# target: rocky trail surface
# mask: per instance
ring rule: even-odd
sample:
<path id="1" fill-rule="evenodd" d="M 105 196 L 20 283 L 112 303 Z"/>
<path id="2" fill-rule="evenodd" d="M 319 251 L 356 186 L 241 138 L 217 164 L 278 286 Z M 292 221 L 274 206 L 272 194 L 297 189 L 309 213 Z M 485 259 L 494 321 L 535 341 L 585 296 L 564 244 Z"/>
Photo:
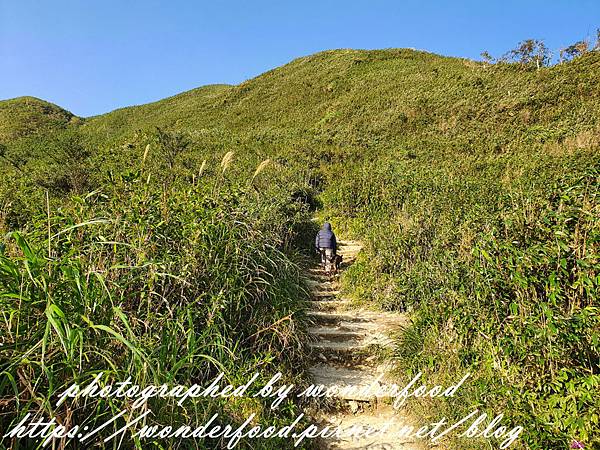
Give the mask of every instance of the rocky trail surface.
<path id="1" fill-rule="evenodd" d="M 346 437 L 333 437 L 322 441 L 322 447 L 329 449 L 390 449 L 418 450 L 427 448 L 415 440 L 398 437 L 401 428 L 414 422 L 401 411 L 392 408 L 391 399 L 372 397 L 372 389 L 359 388 L 386 383 L 388 373 L 393 367 L 389 359 L 379 356 L 392 350 L 394 345 L 389 333 L 395 332 L 408 320 L 404 314 L 384 312 L 352 307 L 350 301 L 340 297 L 338 277 L 328 275 L 319 267 L 310 269 L 309 278 L 313 301 L 309 313 L 313 324 L 309 330 L 312 337 L 311 347 L 312 365 L 310 372 L 313 378 L 313 383 L 342 388 L 329 405 L 323 405 L 315 419 L 323 425 L 339 426 L 345 429 L 352 426 L 369 427 L 386 431 L 358 439 Z M 342 271 L 354 262 L 362 247 L 358 241 L 340 241 L 338 251 L 343 257 Z"/>

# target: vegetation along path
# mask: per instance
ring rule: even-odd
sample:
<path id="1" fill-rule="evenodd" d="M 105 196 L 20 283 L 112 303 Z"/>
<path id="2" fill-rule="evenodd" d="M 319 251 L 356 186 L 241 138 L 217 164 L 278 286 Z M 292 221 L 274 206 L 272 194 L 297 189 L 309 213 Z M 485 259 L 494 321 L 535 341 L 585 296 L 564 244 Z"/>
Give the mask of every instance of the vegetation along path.
<path id="1" fill-rule="evenodd" d="M 363 395 L 359 389 L 342 389 L 351 386 L 364 387 L 380 381 L 385 383 L 387 375 L 392 367 L 389 362 L 381 362 L 381 355 L 392 350 L 393 342 L 389 335 L 408 319 L 402 314 L 353 308 L 349 300 L 341 299 L 338 280 L 329 276 L 319 267 L 311 268 L 309 277 L 313 299 L 310 314 L 313 325 L 309 330 L 312 337 L 312 365 L 310 369 L 315 385 L 338 386 L 342 390 L 331 404 L 324 405 L 317 420 L 323 421 L 322 425 L 339 426 L 344 429 L 355 425 L 382 429 L 389 423 L 394 424 L 385 432 L 370 438 L 354 439 L 346 436 L 323 441 L 324 448 L 339 449 L 415 449 L 420 448 L 415 441 L 395 438 L 393 433 L 409 422 L 402 412 L 395 409 L 385 400 Z M 342 270 L 352 264 L 362 247 L 358 241 L 343 241 L 338 244 L 338 252 L 343 258 Z"/>

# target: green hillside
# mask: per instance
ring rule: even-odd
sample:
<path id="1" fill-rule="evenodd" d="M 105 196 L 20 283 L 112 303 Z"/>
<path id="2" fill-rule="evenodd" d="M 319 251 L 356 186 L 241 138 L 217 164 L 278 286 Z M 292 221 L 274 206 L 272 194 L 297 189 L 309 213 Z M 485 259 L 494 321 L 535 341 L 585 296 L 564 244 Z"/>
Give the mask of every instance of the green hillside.
<path id="1" fill-rule="evenodd" d="M 561 141 L 567 138 L 586 139 L 579 134 L 595 130 L 598 104 L 598 54 L 593 52 L 570 63 L 536 71 L 524 70 L 509 64 L 492 66 L 481 63 L 408 50 L 382 50 L 374 51 L 336 50 L 303 57 L 236 86 L 215 85 L 203 87 L 150 104 L 125 108 L 76 122 L 82 134 L 94 138 L 100 144 L 131 136 L 136 130 L 148 130 L 155 126 L 191 131 L 206 130 L 226 132 L 254 139 L 259 135 L 272 141 L 305 139 L 327 145 L 388 148 L 411 140 L 414 146 L 434 145 L 448 152 L 449 147 L 458 151 L 482 150 L 482 141 L 486 150 L 509 151 L 529 142 Z M 73 117 L 56 106 L 32 99 L 23 98 L 0 102 L 3 137 L 13 139 L 39 129 L 45 130 L 64 127 Z"/>
<path id="2" fill-rule="evenodd" d="M 519 132 L 539 123 L 549 123 L 566 128 L 570 125 L 595 125 L 593 101 L 597 99 L 598 67 L 600 63 L 596 54 L 570 64 L 545 70 L 540 73 L 519 70 L 511 66 L 491 68 L 481 63 L 406 50 L 366 51 L 341 50 L 325 52 L 297 59 L 289 64 L 233 87 L 215 86 L 197 89 L 153 104 L 121 110 L 89 119 L 84 126 L 92 133 L 97 129 L 129 132 L 152 125 L 190 129 L 222 127 L 229 130 L 242 131 L 278 129 L 282 133 L 300 132 L 315 133 L 340 145 L 350 145 L 354 134 L 391 139 L 412 131 L 425 131 L 441 133 L 449 139 L 470 130 L 480 130 L 479 123 L 499 126 L 503 132 L 516 127 Z"/>
<path id="3" fill-rule="evenodd" d="M 0 101 L 0 143 L 7 142 L 35 133 L 51 132 L 55 130 L 64 129 L 67 125 L 78 122 L 77 118 L 67 111 L 51 103 L 32 97 L 20 97 L 15 99 Z"/>
<path id="4" fill-rule="evenodd" d="M 57 266 L 54 279 L 35 280 L 35 285 L 77 286 L 79 279 L 63 279 L 101 267 L 143 267 L 140 276 L 119 271 L 109 280 L 133 327 L 110 309 L 97 320 L 132 338 L 143 356 L 158 362 L 174 377 L 207 377 L 190 365 L 178 376 L 177 360 L 197 352 L 231 369 L 235 358 L 222 348 L 238 349 L 245 368 L 257 357 L 289 374 L 301 352 L 303 306 L 288 297 L 304 298 L 298 268 L 312 232 L 311 215 L 331 220 L 338 231 L 364 241 L 366 252 L 345 275 L 346 294 L 384 309 L 409 310 L 414 321 L 400 340 L 401 378 L 422 370 L 427 382 L 447 384 L 472 371 L 472 382 L 456 402 L 415 405 L 415 413 L 463 417 L 474 404 L 489 412 L 505 412 L 509 419 L 526 427 L 521 448 L 564 448 L 575 438 L 599 446 L 600 412 L 600 318 L 598 298 L 600 255 L 600 157 L 600 52 L 593 51 L 564 64 L 538 69 L 517 64 L 490 64 L 403 49 L 382 50 L 336 50 L 305 56 L 236 86 L 209 85 L 149 104 L 129 107 L 89 118 L 78 118 L 54 105 L 28 98 L 0 101 L 0 175 L 0 231 L 21 230 L 42 254 L 33 257 L 41 266 L 64 260 L 79 267 L 70 271 Z M 170 322 L 168 309 L 151 315 L 148 298 L 134 293 L 158 282 L 164 298 L 181 289 L 188 300 L 202 297 L 201 309 L 211 319 L 221 301 L 227 306 L 217 322 L 192 321 L 181 312 L 175 323 L 205 339 L 190 350 L 175 325 L 167 330 L 178 345 L 168 346 L 158 335 L 160 326 Z M 0 287 L 24 283 L 26 271 L 17 260 L 29 247 L 9 240 L 3 250 L 9 274 L 22 273 L 22 279 L 0 278 Z M 30 342 L 44 335 L 44 310 L 32 304 L 29 317 L 38 317 Z M 111 223 L 80 231 L 68 227 L 100 218 L 111 218 Z M 144 363 L 134 350 L 123 356 L 142 378 Z M 136 248 L 132 255 L 117 247 L 100 251 L 101 243 L 114 241 Z M 15 372 L 22 347 L 0 369 Z M 49 225 L 53 230 L 71 229 L 55 242 L 47 242 Z M 83 297 L 78 310 L 91 314 L 91 297 Z M 157 282 L 157 273 L 171 273 L 179 278 Z M 266 289 L 252 275 L 255 269 L 264 274 Z M 216 277 L 233 292 L 224 292 L 211 281 Z M 155 319 L 157 328 L 147 333 L 143 323 Z M 84 320 L 77 328 L 94 336 Z M 485 443 L 454 443 L 460 449 Z M 49 382 L 33 365 L 42 385 Z M 119 347 L 119 342 L 106 338 L 104 344 Z M 299 352 L 280 352 L 288 344 Z M 238 333 L 231 322 L 246 324 Z M 215 335 L 223 346 L 210 346 Z M 280 274 L 273 258 L 286 268 Z"/>
<path id="5" fill-rule="evenodd" d="M 222 144 L 241 146 L 254 153 L 282 156 L 282 151 L 305 156 L 308 148 L 318 153 L 363 159 L 373 154 L 412 155 L 435 159 L 461 155 L 510 153 L 543 148 L 547 151 L 565 143 L 572 148 L 585 148 L 598 144 L 598 91 L 600 59 L 595 51 L 570 63 L 535 71 L 508 64 L 492 65 L 409 50 L 381 50 L 375 51 L 335 50 L 304 57 L 236 86 L 215 85 L 200 88 L 150 104 L 120 109 L 103 115 L 77 120 L 58 107 L 27 99 L 0 101 L 1 133 L 21 158 L 39 144 L 19 137 L 37 130 L 50 131 L 66 127 L 75 131 L 94 152 L 105 153 L 108 147 L 131 142 L 137 132 L 152 132 L 154 127 L 189 132 L 199 144 L 214 149 Z"/>

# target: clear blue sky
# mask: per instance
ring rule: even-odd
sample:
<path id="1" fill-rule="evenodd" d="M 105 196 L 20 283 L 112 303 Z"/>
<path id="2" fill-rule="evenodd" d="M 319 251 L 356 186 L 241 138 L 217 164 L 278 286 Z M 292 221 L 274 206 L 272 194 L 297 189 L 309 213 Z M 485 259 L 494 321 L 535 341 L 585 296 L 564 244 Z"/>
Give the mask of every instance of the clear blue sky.
<path id="1" fill-rule="evenodd" d="M 446 55 L 477 58 L 484 49 L 496 56 L 515 46 L 517 42 L 526 38 L 544 39 L 549 47 L 556 49 L 588 36 L 595 37 L 595 29 L 600 26 L 600 0 L 559 0 L 401 1 L 329 1 L 325 0 L 233 1 L 130 0 L 68 1 L 0 0 L 0 99 L 31 95 L 56 103 L 80 116 L 99 114 L 119 107 L 152 101 L 205 84 L 218 83 L 235 84 L 303 55 L 334 48 L 375 48 L 412 47 Z"/>

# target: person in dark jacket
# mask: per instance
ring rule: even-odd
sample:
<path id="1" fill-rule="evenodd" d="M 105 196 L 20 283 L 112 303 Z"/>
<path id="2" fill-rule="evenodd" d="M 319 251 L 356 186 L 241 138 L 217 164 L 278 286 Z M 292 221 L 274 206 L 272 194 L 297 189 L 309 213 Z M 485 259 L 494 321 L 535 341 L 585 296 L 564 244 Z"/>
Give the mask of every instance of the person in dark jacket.
<path id="1" fill-rule="evenodd" d="M 330 223 L 326 222 L 316 236 L 315 242 L 315 246 L 321 255 L 321 261 L 326 271 L 330 271 L 337 251 L 337 244 L 336 237 L 332 230 Z"/>

